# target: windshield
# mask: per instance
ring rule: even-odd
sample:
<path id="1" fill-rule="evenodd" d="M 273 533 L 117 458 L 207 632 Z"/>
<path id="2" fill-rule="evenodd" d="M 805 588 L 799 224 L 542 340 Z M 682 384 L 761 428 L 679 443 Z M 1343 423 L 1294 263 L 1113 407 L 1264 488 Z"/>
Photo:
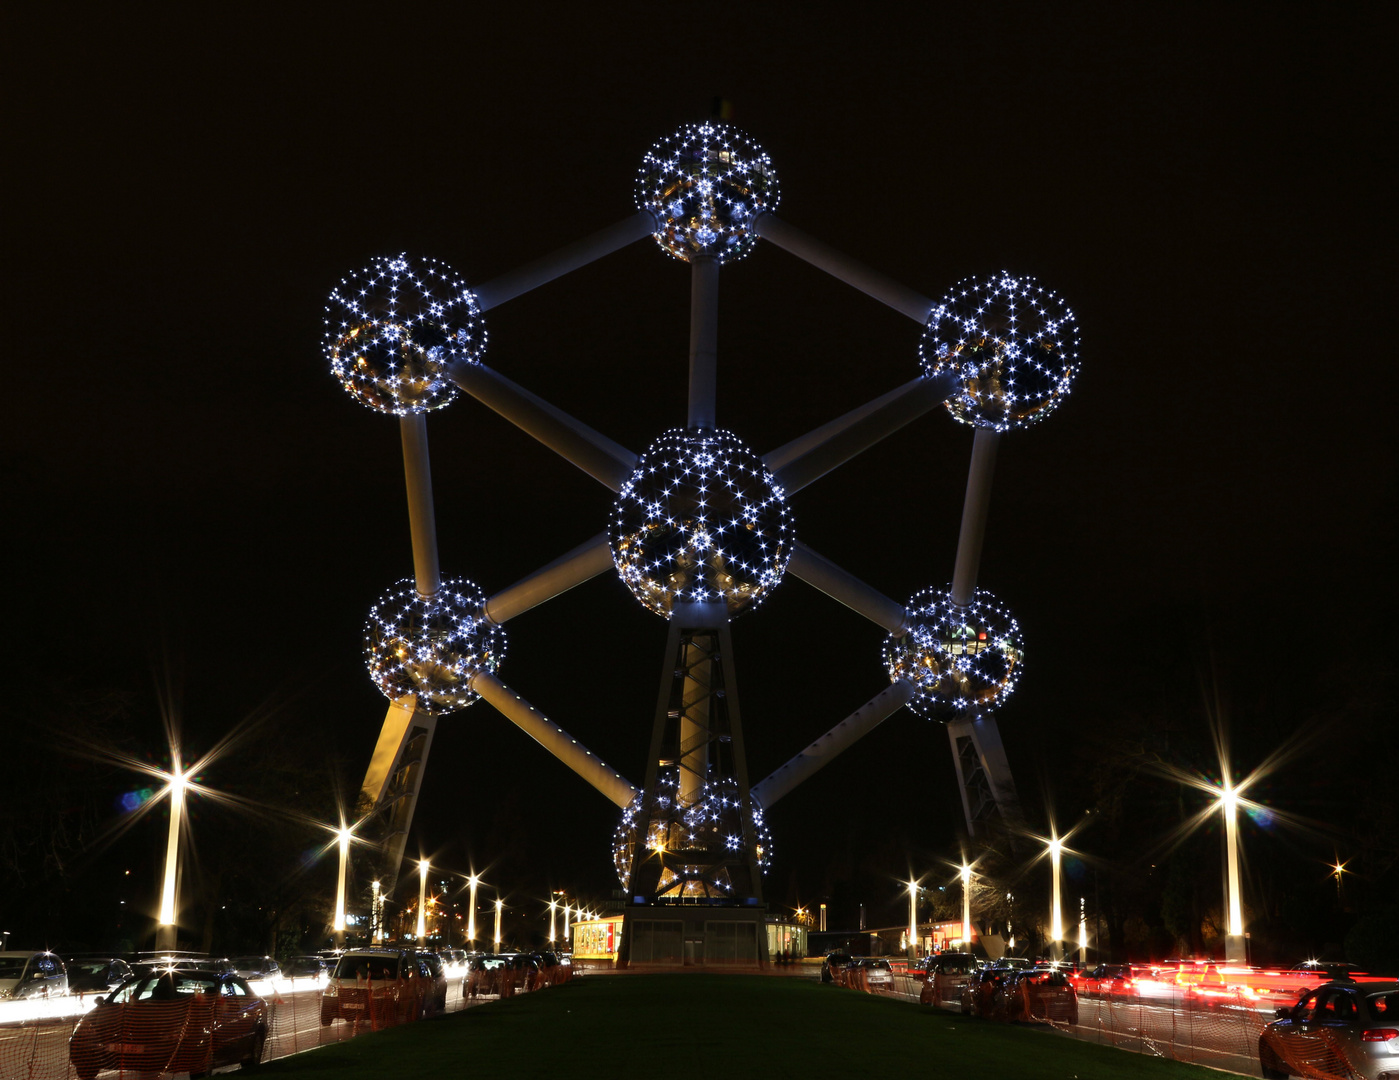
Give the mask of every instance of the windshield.
<path id="1" fill-rule="evenodd" d="M 179 1000 L 190 995 L 201 993 L 213 996 L 219 994 L 219 983 L 217 979 L 189 975 L 178 972 L 170 972 L 131 980 L 114 992 L 108 1000 L 114 1004 L 133 1002 Z"/>
<path id="2" fill-rule="evenodd" d="M 396 979 L 398 972 L 398 957 L 373 955 L 365 956 L 346 955 L 340 959 L 334 974 L 337 979 L 375 980 Z"/>

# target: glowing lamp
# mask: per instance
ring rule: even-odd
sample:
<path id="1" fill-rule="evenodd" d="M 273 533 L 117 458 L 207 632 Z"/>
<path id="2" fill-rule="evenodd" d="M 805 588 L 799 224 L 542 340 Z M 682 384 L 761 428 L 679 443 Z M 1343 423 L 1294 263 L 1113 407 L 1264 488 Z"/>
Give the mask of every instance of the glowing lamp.
<path id="1" fill-rule="evenodd" d="M 1079 332 L 1076 316 L 1057 295 L 1041 286 L 1031 277 L 1014 277 L 1005 272 L 962 280 L 932 309 L 918 350 L 925 375 L 957 374 L 961 387 L 945 404 L 952 416 L 961 422 L 1002 431 L 1028 426 L 1047 417 L 1065 398 L 1078 371 Z"/>
<path id="2" fill-rule="evenodd" d="M 372 679 L 386 697 L 394 701 L 410 693 L 417 695 L 417 708 L 434 715 L 450 713 L 472 704 L 479 696 L 470 688 L 470 680 L 481 670 L 496 671 L 504 656 L 506 639 L 503 629 L 485 620 L 481 613 L 486 600 L 484 592 L 470 581 L 458 578 L 445 581 L 430 598 L 420 595 L 412 578 L 402 580 L 372 608 L 363 631 L 364 655 Z"/>
<path id="3" fill-rule="evenodd" d="M 656 239 L 665 252 L 685 262 L 696 256 L 711 256 L 727 262 L 744 256 L 757 240 L 750 226 L 759 212 L 776 209 L 781 194 L 770 158 L 755 141 L 730 125 L 714 122 L 686 126 L 656 143 L 644 157 L 635 182 L 636 208 L 648 211 L 657 219 Z"/>
<path id="4" fill-rule="evenodd" d="M 710 429 L 673 429 L 660 436 L 645 452 L 632 476 L 624 483 L 614 503 L 609 534 L 612 555 L 619 575 L 638 600 L 653 612 L 669 619 L 675 602 L 724 602 L 731 618 L 758 604 L 781 581 L 791 555 L 795 535 L 784 492 L 759 458 L 728 431 Z"/>
<path id="5" fill-rule="evenodd" d="M 907 680 L 915 689 L 908 706 L 917 714 L 933 721 L 973 720 L 988 716 L 1010 696 L 1017 682 L 1024 657 L 1023 641 L 1017 621 L 988 591 L 977 589 L 970 604 L 959 608 L 946 590 L 926 589 L 911 597 L 906 606 L 911 626 L 902 637 L 889 636 L 883 647 L 883 659 L 891 681 Z"/>
<path id="6" fill-rule="evenodd" d="M 434 260 L 400 256 L 375 258 L 368 267 L 346 276 L 332 292 L 325 308 L 323 346 L 333 374 L 353 397 L 374 410 L 397 416 L 434 410 L 451 402 L 459 391 L 447 374 L 453 362 L 477 362 L 485 348 L 487 336 L 475 296 L 451 268 Z"/>

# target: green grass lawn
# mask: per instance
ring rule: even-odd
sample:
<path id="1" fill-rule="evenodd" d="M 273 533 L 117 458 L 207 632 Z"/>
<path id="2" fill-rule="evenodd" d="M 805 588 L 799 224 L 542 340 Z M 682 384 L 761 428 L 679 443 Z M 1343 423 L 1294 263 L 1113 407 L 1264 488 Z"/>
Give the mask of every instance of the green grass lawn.
<path id="1" fill-rule="evenodd" d="M 742 975 L 664 974 L 582 978 L 562 986 L 383 1032 L 269 1063 L 263 1070 L 271 1077 L 335 1076 L 341 1080 L 428 1080 L 471 1075 L 623 1080 L 651 1076 L 797 1078 L 929 1077 L 1100 1080 L 1221 1077 L 1216 1071 L 1081 1042 L 1036 1027 L 979 1022 L 913 1004 L 837 988 L 802 979 Z"/>

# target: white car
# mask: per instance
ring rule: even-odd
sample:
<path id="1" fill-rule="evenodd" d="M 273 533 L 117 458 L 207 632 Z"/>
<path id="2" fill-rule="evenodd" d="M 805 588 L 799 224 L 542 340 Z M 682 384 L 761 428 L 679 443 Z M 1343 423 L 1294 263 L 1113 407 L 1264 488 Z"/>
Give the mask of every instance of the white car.
<path id="1" fill-rule="evenodd" d="M 28 999 L 69 995 L 66 967 L 58 956 L 50 952 L 0 951 L 0 999 Z"/>

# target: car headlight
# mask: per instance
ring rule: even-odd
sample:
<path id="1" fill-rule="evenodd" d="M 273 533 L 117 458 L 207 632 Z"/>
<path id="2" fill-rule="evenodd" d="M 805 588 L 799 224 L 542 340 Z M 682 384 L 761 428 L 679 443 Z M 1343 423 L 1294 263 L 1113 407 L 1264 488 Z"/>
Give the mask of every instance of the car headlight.
<path id="1" fill-rule="evenodd" d="M 333 981 L 327 982 L 327 984 L 323 992 L 324 996 L 331 997 L 338 996 L 338 985 Z"/>

